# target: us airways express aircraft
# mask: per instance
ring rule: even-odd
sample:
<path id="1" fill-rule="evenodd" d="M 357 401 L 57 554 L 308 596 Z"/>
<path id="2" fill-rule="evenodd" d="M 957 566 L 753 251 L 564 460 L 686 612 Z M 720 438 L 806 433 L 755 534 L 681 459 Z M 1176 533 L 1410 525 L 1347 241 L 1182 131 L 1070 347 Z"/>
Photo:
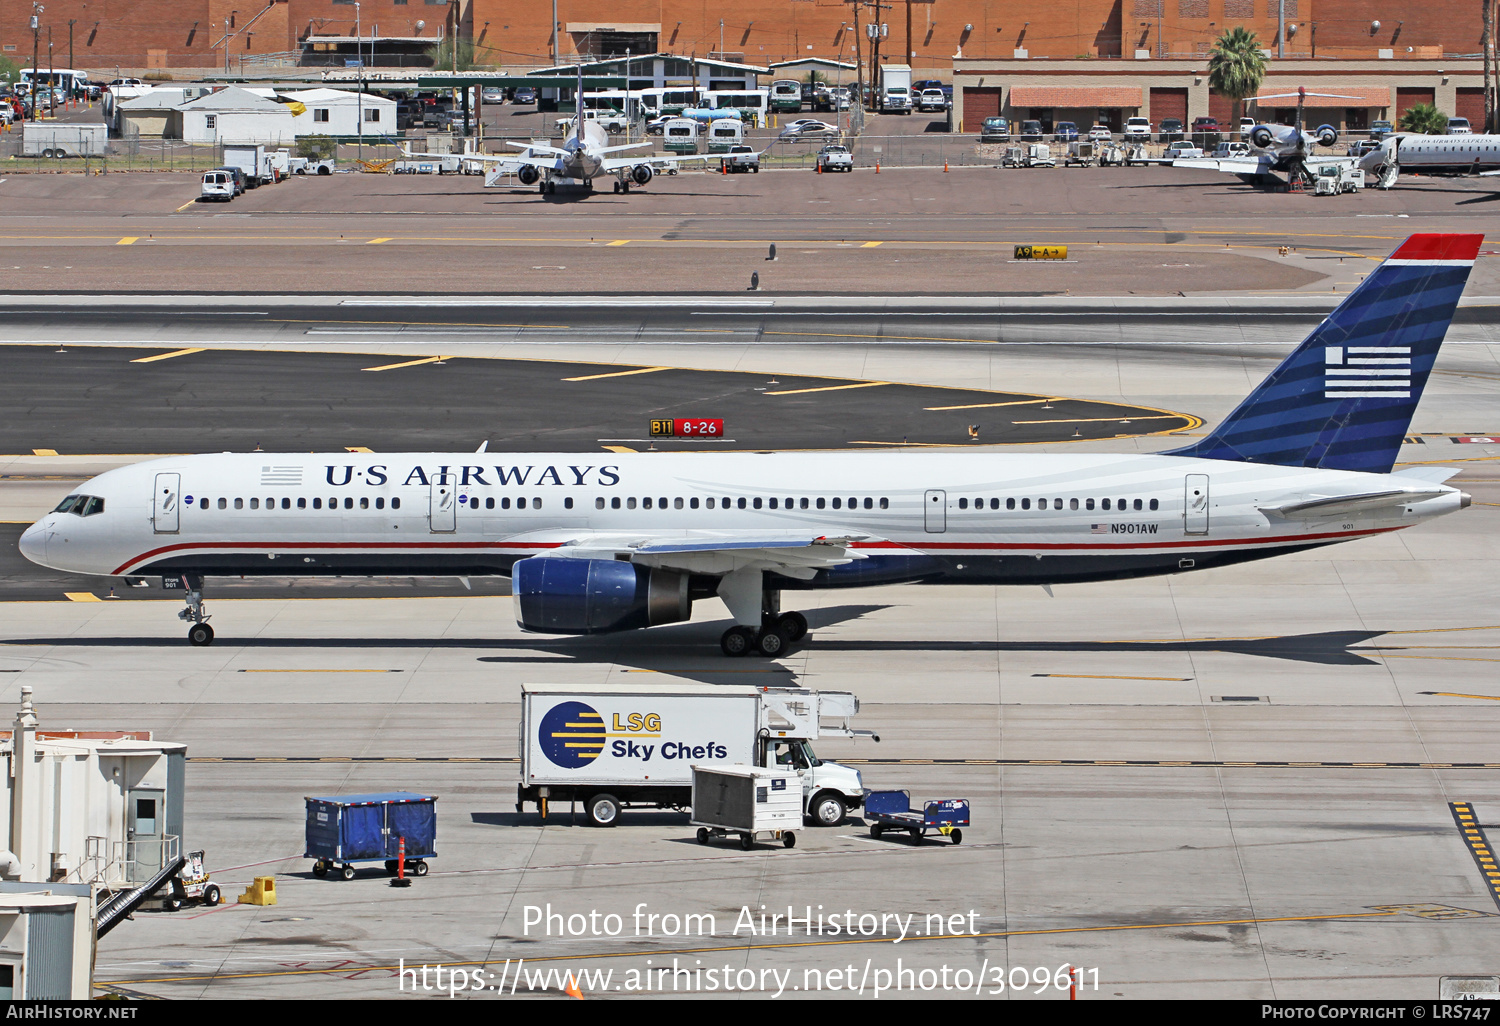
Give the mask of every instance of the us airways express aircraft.
<path id="1" fill-rule="evenodd" d="M 783 592 L 887 584 L 1047 584 L 1128 578 L 1216 567 L 1399 530 L 1468 506 L 1470 497 L 1445 484 L 1453 469 L 1392 467 L 1481 243 L 1481 235 L 1415 235 L 1372 273 L 1211 434 L 1186 447 L 1155 455 L 911 452 L 735 454 L 415 453 L 350 456 L 253 453 L 167 457 L 107 472 L 93 479 L 23 534 L 19 548 L 33 562 L 69 572 L 128 577 L 156 576 L 185 590 L 190 643 L 204 646 L 214 639 L 203 603 L 205 577 L 248 575 L 510 575 L 518 624 L 529 631 L 584 635 L 686 621 L 694 601 L 718 596 L 736 621 L 720 640 L 724 653 L 775 655 L 806 634 L 807 620 L 780 607 Z"/>

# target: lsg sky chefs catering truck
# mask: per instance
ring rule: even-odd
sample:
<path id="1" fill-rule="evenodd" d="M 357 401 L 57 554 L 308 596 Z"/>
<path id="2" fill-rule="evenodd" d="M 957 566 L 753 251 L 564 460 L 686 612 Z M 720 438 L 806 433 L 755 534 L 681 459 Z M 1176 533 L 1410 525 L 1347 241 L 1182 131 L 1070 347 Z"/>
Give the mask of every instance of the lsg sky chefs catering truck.
<path id="1" fill-rule="evenodd" d="M 836 826 L 863 802 L 864 790 L 858 770 L 816 759 L 809 743 L 822 737 L 878 737 L 871 732 L 849 729 L 848 720 L 859 711 L 858 699 L 853 694 L 744 686 L 670 685 L 647 688 L 606 686 L 586 691 L 529 684 L 522 689 L 521 766 L 517 811 L 530 801 L 546 819 L 549 802 L 581 802 L 593 826 L 614 826 L 625 807 L 685 808 L 691 804 L 692 766 L 717 764 L 793 768 L 802 778 L 804 813 L 817 825 Z"/>

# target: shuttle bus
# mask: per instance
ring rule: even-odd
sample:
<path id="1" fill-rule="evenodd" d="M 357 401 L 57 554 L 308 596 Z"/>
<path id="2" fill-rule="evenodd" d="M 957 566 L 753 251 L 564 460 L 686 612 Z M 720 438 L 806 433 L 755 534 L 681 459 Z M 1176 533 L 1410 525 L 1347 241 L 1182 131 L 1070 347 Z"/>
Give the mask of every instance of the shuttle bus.
<path id="1" fill-rule="evenodd" d="M 655 112 L 656 116 L 664 115 L 677 116 L 683 109 L 699 105 L 701 92 L 691 87 L 674 86 L 649 88 L 638 91 L 643 109 Z"/>
<path id="2" fill-rule="evenodd" d="M 762 127 L 768 123 L 769 105 L 769 91 L 765 89 L 724 91 L 712 90 L 705 93 L 702 106 L 720 110 L 737 110 L 745 121 L 756 127 Z"/>
<path id="3" fill-rule="evenodd" d="M 85 95 L 89 85 L 87 72 L 63 68 L 44 70 L 27 68 L 20 71 L 20 81 L 28 92 L 34 88 L 58 88 L 69 96 Z"/>
<path id="4" fill-rule="evenodd" d="M 795 80 L 778 80 L 773 82 L 770 88 L 770 101 L 771 109 L 777 113 L 794 112 L 800 112 L 802 108 L 802 88 L 801 83 Z"/>

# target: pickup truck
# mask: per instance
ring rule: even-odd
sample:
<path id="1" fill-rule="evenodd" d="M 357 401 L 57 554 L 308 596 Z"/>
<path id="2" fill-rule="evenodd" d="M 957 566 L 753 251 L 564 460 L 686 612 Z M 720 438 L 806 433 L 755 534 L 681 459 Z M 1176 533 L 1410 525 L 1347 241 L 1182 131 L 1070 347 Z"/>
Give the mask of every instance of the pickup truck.
<path id="1" fill-rule="evenodd" d="M 733 145 L 721 159 L 721 169 L 727 173 L 758 173 L 760 169 L 759 153 L 752 147 L 748 145 Z"/>
<path id="2" fill-rule="evenodd" d="M 623 132 L 628 128 L 629 120 L 624 114 L 612 111 L 585 110 L 584 115 L 585 120 L 594 122 L 604 128 L 608 134 L 618 134 Z M 558 118 L 555 123 L 558 133 L 565 136 L 571 134 L 574 126 L 574 117 Z"/>
<path id="3" fill-rule="evenodd" d="M 825 146 L 820 150 L 817 156 L 817 169 L 825 173 L 838 172 L 853 172 L 853 158 L 848 148 L 842 145 L 834 144 Z"/>

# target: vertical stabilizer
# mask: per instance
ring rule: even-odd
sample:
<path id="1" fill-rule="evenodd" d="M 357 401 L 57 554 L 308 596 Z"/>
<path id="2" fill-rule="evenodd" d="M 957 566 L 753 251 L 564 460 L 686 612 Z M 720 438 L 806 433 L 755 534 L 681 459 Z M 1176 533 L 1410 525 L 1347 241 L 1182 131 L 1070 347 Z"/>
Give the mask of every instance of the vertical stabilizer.
<path id="1" fill-rule="evenodd" d="M 1414 234 L 1381 264 L 1207 437 L 1168 454 L 1233 461 L 1382 473 L 1391 471 L 1482 242 L 1479 234 Z"/>

